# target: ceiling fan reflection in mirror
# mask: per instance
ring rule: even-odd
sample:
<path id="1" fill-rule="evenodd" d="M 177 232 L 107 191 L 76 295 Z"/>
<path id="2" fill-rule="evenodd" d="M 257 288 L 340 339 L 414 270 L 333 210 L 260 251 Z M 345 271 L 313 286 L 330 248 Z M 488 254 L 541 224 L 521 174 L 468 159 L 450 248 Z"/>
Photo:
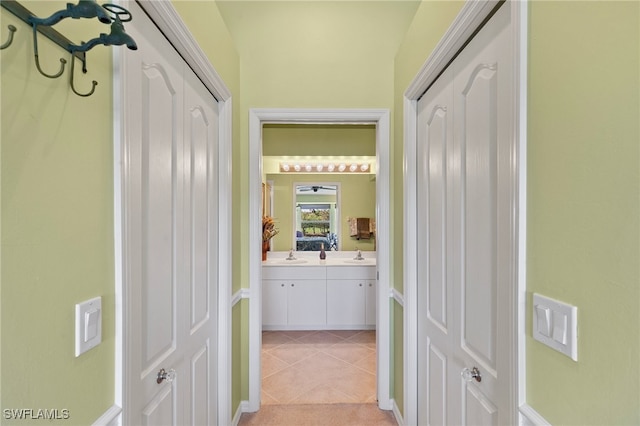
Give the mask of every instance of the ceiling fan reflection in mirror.
<path id="1" fill-rule="evenodd" d="M 310 186 L 299 186 L 298 189 L 299 192 L 307 192 L 312 191 L 316 193 L 320 190 L 335 191 L 338 189 L 334 186 L 325 186 L 314 185 Z"/>

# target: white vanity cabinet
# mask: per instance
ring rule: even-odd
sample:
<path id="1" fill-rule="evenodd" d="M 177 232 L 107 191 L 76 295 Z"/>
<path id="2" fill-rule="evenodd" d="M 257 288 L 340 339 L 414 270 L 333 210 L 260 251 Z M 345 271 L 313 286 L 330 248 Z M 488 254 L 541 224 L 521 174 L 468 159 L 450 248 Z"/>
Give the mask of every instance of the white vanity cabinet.
<path id="1" fill-rule="evenodd" d="M 309 326 L 315 329 L 320 327 L 326 323 L 326 287 L 325 280 L 315 280 L 300 280 L 293 282 L 289 285 L 287 298 L 288 306 L 287 310 L 288 316 L 288 324 L 294 326 Z"/>
<path id="2" fill-rule="evenodd" d="M 286 281 L 277 280 L 263 279 L 262 294 L 262 320 L 263 326 L 286 326 L 288 317 L 287 312 L 287 285 Z"/>
<path id="3" fill-rule="evenodd" d="M 271 267 L 263 268 L 262 305 L 262 315 L 263 329 L 273 330 L 282 329 L 321 329 L 326 327 L 326 267 L 305 266 L 305 267 Z"/>
<path id="4" fill-rule="evenodd" d="M 340 265 L 314 266 L 309 265 L 301 266 L 274 266 L 263 266 L 262 299 L 262 325 L 264 330 L 315 330 L 348 329 L 374 329 L 376 324 L 376 266 L 344 266 Z"/>
<path id="5" fill-rule="evenodd" d="M 376 266 L 328 266 L 327 271 L 327 324 L 336 328 L 371 328 L 375 327 L 376 297 Z"/>

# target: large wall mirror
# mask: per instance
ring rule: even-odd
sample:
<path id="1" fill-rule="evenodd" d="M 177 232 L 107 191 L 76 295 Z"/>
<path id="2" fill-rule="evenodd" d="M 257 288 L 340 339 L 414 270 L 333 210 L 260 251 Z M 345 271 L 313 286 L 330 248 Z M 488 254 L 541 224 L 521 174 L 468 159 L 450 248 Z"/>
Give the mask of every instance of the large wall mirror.
<path id="1" fill-rule="evenodd" d="M 265 175 L 271 187 L 271 212 L 281 232 L 272 239 L 272 251 L 305 250 L 320 250 L 320 244 L 325 243 L 325 250 L 354 251 L 358 249 L 365 251 L 376 251 L 375 231 L 369 238 L 352 237 L 349 222 L 350 218 L 375 218 L 375 205 L 376 183 L 371 174 L 352 175 L 346 174 L 292 174 L 275 173 Z M 336 190 L 326 189 L 334 186 Z"/>

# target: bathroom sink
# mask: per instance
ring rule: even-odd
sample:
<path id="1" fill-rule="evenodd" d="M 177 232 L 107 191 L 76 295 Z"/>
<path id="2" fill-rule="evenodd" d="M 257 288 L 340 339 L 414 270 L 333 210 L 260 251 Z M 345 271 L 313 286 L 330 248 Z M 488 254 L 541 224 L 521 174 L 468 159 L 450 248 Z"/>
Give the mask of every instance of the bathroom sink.
<path id="1" fill-rule="evenodd" d="M 283 260 L 278 260 L 274 262 L 274 263 L 286 265 L 287 264 L 302 264 L 307 263 L 307 260 L 305 259 L 296 259 L 292 260 L 282 259 Z"/>
<path id="2" fill-rule="evenodd" d="M 373 264 L 375 263 L 375 259 L 372 259 L 364 258 L 362 259 L 345 259 L 344 261 L 345 263 L 354 264 Z"/>

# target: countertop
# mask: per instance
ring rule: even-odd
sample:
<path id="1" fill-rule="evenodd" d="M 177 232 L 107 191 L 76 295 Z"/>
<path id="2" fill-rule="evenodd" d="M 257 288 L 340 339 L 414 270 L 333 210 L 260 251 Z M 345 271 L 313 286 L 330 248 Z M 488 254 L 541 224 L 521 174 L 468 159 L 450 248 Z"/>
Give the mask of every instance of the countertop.
<path id="1" fill-rule="evenodd" d="M 363 260 L 353 260 L 356 256 L 356 252 L 328 252 L 325 260 L 319 259 L 319 252 L 294 252 L 294 256 L 297 260 L 286 260 L 290 253 L 289 252 L 268 252 L 267 256 L 267 260 L 262 262 L 262 266 L 271 266 L 275 267 L 284 266 L 298 266 L 302 267 L 307 266 L 376 266 L 376 252 L 362 252 Z"/>

